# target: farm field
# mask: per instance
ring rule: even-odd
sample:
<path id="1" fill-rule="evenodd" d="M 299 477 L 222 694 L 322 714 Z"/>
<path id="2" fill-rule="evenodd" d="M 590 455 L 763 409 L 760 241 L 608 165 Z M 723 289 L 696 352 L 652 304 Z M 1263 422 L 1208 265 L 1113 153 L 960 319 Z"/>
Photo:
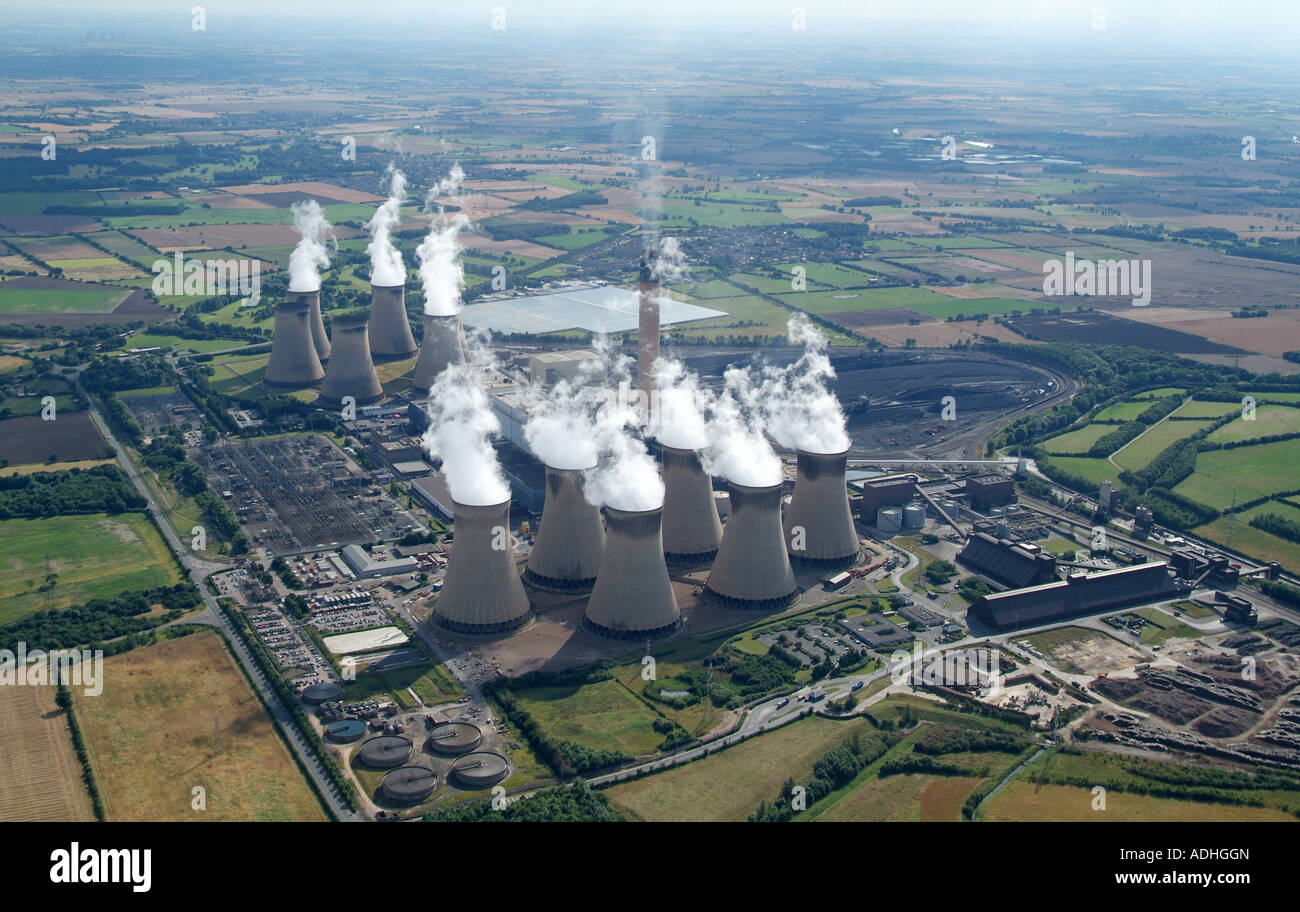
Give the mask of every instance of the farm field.
<path id="1" fill-rule="evenodd" d="M 1116 485 L 1118 481 L 1119 470 L 1105 458 L 1077 457 L 1051 457 L 1050 463 L 1070 473 L 1087 479 L 1091 484 L 1099 485 L 1102 480 L 1108 480 Z"/>
<path id="2" fill-rule="evenodd" d="M 208 339 L 198 340 L 157 333 L 140 333 L 131 337 L 128 343 L 130 347 L 144 348 L 149 347 L 175 348 L 200 353 L 207 353 L 241 348 L 251 344 L 242 340 Z"/>
<path id="3" fill-rule="evenodd" d="M 131 290 L 106 287 L 69 288 L 43 288 L 15 287 L 9 282 L 0 283 L 0 313 L 6 314 L 71 312 L 76 313 L 110 313 L 131 294 Z"/>
<path id="4" fill-rule="evenodd" d="M 1096 442 L 1115 428 L 1104 424 L 1090 423 L 1084 427 L 1049 438 L 1043 444 L 1044 449 L 1051 454 L 1087 452 Z"/>
<path id="5" fill-rule="evenodd" d="M 618 680 L 607 680 L 580 686 L 542 686 L 517 689 L 515 693 L 520 702 L 548 734 L 558 739 L 572 741 L 596 750 L 605 749 L 619 750 L 632 756 L 654 754 L 665 736 L 654 731 L 651 725 L 658 716 Z"/>
<path id="6" fill-rule="evenodd" d="M 1283 405 L 1262 405 L 1257 407 L 1254 419 L 1249 420 L 1239 417 L 1208 435 L 1206 439 L 1214 443 L 1224 443 L 1250 440 L 1273 435 L 1283 434 L 1300 433 L 1300 409 Z"/>
<path id="7" fill-rule="evenodd" d="M 94 514 L 0 521 L 0 538 L 7 543 L 0 558 L 0 625 L 10 623 L 34 611 L 60 608 L 128 591 L 178 583 L 182 577 L 165 543 L 144 513 Z M 49 591 L 41 591 L 49 574 L 58 574 Z"/>
<path id="8" fill-rule="evenodd" d="M 1268 495 L 1297 487 L 1295 468 L 1300 462 L 1300 439 L 1261 444 L 1226 450 L 1199 453 L 1193 474 L 1174 488 L 1174 492 L 1195 501 L 1220 510 L 1228 509 L 1234 503 L 1245 503 Z"/>
<path id="9" fill-rule="evenodd" d="M 86 735 L 88 752 L 110 821 L 318 821 L 326 819 L 321 807 L 217 633 L 206 630 L 106 658 L 103 672 L 110 685 L 95 699 L 77 698 L 77 710 Z M 205 788 L 207 810 L 191 810 L 192 788 Z"/>
<path id="10" fill-rule="evenodd" d="M 1300 543 L 1290 541 L 1250 525 L 1250 519 L 1264 513 L 1273 513 L 1296 522 L 1300 522 L 1300 507 L 1271 500 L 1230 516 L 1223 516 L 1194 530 L 1194 534 L 1225 545 L 1265 561 L 1276 560 L 1291 572 L 1300 569 Z"/>
<path id="11" fill-rule="evenodd" d="M 1217 402 L 1194 400 L 1185 404 L 1176 411 L 1179 418 L 1204 418 L 1215 419 L 1233 412 L 1240 412 L 1242 408 L 1241 404 L 1232 402 Z"/>
<path id="12" fill-rule="evenodd" d="M 82 766 L 75 753 L 66 715 L 55 704 L 56 686 L 0 686 L 0 744 L 4 745 L 5 761 L 0 767 L 0 822 L 78 822 L 94 820 L 92 804 L 83 780 Z"/>
<path id="13" fill-rule="evenodd" d="M 1088 787 L 1044 784 L 1015 780 L 983 807 L 981 819 L 988 821 L 1137 822 L 1158 821 L 1175 822 L 1294 821 L 1294 817 L 1278 809 L 1201 803 L 1108 790 L 1105 811 L 1093 811 L 1093 793 Z"/>
<path id="14" fill-rule="evenodd" d="M 1098 422 L 1130 422 L 1152 405 L 1151 401 L 1130 400 L 1116 403 L 1101 410 L 1092 420 Z"/>
<path id="15" fill-rule="evenodd" d="M 72 462 L 103 457 L 107 451 L 107 445 L 87 412 L 56 412 L 55 420 L 45 421 L 38 415 L 18 417 L 0 420 L 0 459 L 11 465 L 23 465 L 51 462 Z"/>
<path id="16" fill-rule="evenodd" d="M 1143 434 L 1113 454 L 1114 461 L 1123 468 L 1131 472 L 1143 469 L 1162 452 L 1177 441 L 1182 440 L 1209 426 L 1212 421 L 1171 421 L 1167 419 L 1150 428 Z"/>

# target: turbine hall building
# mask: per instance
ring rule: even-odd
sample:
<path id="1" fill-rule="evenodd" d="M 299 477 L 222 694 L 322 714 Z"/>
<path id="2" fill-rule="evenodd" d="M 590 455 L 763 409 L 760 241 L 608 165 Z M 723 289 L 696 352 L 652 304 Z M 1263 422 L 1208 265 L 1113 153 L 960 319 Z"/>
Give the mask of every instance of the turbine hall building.
<path id="1" fill-rule="evenodd" d="M 1171 599 L 1181 594 L 1165 563 L 1148 563 L 1118 569 L 1089 573 L 1077 572 L 1062 581 L 986 595 L 977 600 L 968 610 L 968 617 L 998 632 L 1039 626 Z"/>

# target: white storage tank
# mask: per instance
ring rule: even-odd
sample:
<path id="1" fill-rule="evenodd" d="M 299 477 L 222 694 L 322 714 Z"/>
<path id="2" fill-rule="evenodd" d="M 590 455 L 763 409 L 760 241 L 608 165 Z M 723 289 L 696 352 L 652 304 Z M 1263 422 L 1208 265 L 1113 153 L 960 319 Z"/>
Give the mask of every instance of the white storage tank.
<path id="1" fill-rule="evenodd" d="M 884 532 L 896 532 L 901 530 L 903 517 L 902 513 L 899 509 L 892 507 L 882 507 L 877 511 L 876 524 L 877 528 Z"/>
<path id="2" fill-rule="evenodd" d="M 926 516 L 925 508 L 923 504 L 918 502 L 914 502 L 905 505 L 903 509 L 902 522 L 904 529 L 919 529 L 924 527 Z"/>

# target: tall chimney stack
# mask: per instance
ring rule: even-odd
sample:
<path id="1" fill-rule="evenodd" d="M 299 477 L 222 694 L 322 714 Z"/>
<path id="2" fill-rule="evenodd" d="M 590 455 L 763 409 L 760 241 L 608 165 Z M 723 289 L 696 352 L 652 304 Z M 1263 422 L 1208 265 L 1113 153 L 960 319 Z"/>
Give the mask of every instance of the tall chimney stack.
<path id="1" fill-rule="evenodd" d="M 433 615 L 435 624 L 453 632 L 471 634 L 492 634 L 506 632 L 522 626 L 530 616 L 530 605 L 514 561 L 509 535 L 510 501 L 492 505 L 467 505 L 453 501 L 454 538 L 443 587 L 438 596 Z"/>
<path id="2" fill-rule="evenodd" d="M 624 640 L 643 640 L 666 636 L 676 631 L 681 623 L 681 617 L 665 562 L 661 535 L 662 507 L 645 511 L 625 511 L 606 506 L 607 538 L 599 572 L 583 620 L 583 627 L 596 635 Z"/>
<path id="3" fill-rule="evenodd" d="M 541 589 L 578 593 L 590 591 L 595 582 L 605 544 L 605 533 L 599 508 L 586 500 L 582 493 L 583 470 L 560 469 L 548 466 L 546 470 L 546 492 L 541 524 L 524 573 L 524 581 Z"/>
<path id="4" fill-rule="evenodd" d="M 677 448 L 663 445 L 661 449 L 665 492 L 662 529 L 665 558 L 672 563 L 700 563 L 709 561 L 716 555 L 723 532 L 713 494 L 712 483 L 694 450 Z"/>
<path id="5" fill-rule="evenodd" d="M 312 336 L 310 325 L 310 303 L 300 295 L 291 294 L 275 307 L 275 320 L 271 354 L 262 381 L 269 388 L 300 389 L 318 384 L 324 374 Z"/>
<path id="6" fill-rule="evenodd" d="M 725 607 L 752 610 L 774 610 L 788 606 L 798 593 L 781 526 L 782 484 L 753 488 L 732 482 L 728 485 L 730 492 L 730 509 L 721 544 L 705 586 L 705 594 Z"/>
<path id="7" fill-rule="evenodd" d="M 660 279 L 653 266 L 653 259 L 658 253 L 653 247 L 643 252 L 640 265 L 639 286 L 640 293 L 639 304 L 637 387 L 645 395 L 643 400 L 649 408 L 651 391 L 654 387 L 653 368 L 659 354 L 660 326 Z"/>
<path id="8" fill-rule="evenodd" d="M 859 541 L 852 517 L 846 486 L 847 451 L 831 454 L 821 454 L 798 450 L 797 455 L 797 478 L 791 503 L 787 511 L 783 528 L 791 560 L 810 566 L 827 567 L 853 566 L 859 554 Z"/>
<path id="9" fill-rule="evenodd" d="M 427 393 L 440 373 L 450 364 L 458 364 L 464 361 L 463 332 L 459 315 L 437 316 L 425 314 L 424 319 L 424 335 L 413 377 L 412 388 L 420 393 Z"/>
<path id="10" fill-rule="evenodd" d="M 382 362 L 405 359 L 415 355 L 417 348 L 411 330 L 404 303 L 404 286 L 384 286 L 372 284 L 372 303 L 369 330 L 369 347 L 374 360 Z"/>
<path id="11" fill-rule="evenodd" d="M 362 314 L 345 314 L 333 318 L 333 356 L 326 371 L 318 401 L 322 404 L 338 406 L 349 395 L 359 404 L 374 402 L 382 398 L 383 392 L 372 361 L 369 347 L 367 317 Z"/>
<path id="12" fill-rule="evenodd" d="M 322 365 L 328 362 L 331 356 L 331 344 L 326 332 L 322 316 L 320 302 L 320 289 L 308 292 L 297 292 L 290 289 L 285 296 L 287 300 L 299 300 L 305 302 L 309 308 L 308 321 L 314 345 L 316 349 L 318 358 Z"/>

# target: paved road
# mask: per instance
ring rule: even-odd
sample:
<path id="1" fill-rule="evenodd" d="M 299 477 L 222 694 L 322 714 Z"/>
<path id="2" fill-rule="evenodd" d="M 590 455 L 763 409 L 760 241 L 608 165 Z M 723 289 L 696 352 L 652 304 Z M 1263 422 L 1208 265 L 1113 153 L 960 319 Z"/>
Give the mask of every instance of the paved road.
<path id="1" fill-rule="evenodd" d="M 363 817 L 350 810 L 311 747 L 309 742 L 241 639 L 231 627 L 215 598 L 209 593 L 205 581 L 212 563 L 196 558 L 178 538 L 140 477 L 138 470 L 125 449 L 115 438 L 99 411 L 92 404 L 88 411 L 105 439 L 118 455 L 119 462 L 141 495 L 145 499 L 158 527 L 201 595 L 206 611 L 186 623 L 204 623 L 218 628 L 223 632 L 232 651 L 261 694 L 274 720 L 281 728 L 337 819 L 344 821 L 361 821 Z"/>

